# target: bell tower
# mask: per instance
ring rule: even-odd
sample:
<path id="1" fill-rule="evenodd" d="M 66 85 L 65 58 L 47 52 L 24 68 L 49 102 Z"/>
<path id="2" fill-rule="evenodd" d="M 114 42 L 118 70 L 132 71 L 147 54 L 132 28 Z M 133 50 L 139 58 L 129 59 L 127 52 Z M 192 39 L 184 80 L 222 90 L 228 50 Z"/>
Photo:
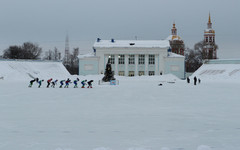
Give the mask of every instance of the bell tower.
<path id="1" fill-rule="evenodd" d="M 204 32 L 204 40 L 203 55 L 203 59 L 217 59 L 217 54 L 215 40 L 215 30 L 212 29 L 212 25 L 210 13 L 209 14 L 208 22 L 207 24 L 207 28 Z"/>
<path id="2" fill-rule="evenodd" d="M 173 24 L 173 26 L 171 30 L 171 34 L 169 40 L 171 48 L 171 50 L 172 52 L 177 54 L 182 55 L 184 56 L 184 52 L 185 46 L 183 41 L 180 37 L 180 36 L 177 35 L 177 29 L 175 25 L 175 21 Z"/>

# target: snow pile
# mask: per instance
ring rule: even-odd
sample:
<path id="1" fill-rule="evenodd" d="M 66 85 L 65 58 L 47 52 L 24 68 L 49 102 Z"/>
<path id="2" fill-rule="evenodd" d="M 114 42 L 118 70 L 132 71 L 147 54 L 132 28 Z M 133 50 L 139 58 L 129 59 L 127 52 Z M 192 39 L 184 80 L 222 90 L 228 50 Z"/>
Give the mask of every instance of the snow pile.
<path id="1" fill-rule="evenodd" d="M 204 64 L 190 77 L 194 77 L 195 76 L 202 79 L 207 80 L 221 80 L 219 81 L 229 80 L 236 81 L 240 79 L 240 64 Z"/>
<path id="2" fill-rule="evenodd" d="M 4 78 L 4 80 L 27 80 L 38 77 L 39 78 L 45 79 L 50 78 L 65 78 L 69 76 L 70 75 L 61 62 L 38 61 L 29 61 L 19 60 L 17 61 L 0 61 L 0 68 L 1 72 L 0 73 L 0 77 Z"/>

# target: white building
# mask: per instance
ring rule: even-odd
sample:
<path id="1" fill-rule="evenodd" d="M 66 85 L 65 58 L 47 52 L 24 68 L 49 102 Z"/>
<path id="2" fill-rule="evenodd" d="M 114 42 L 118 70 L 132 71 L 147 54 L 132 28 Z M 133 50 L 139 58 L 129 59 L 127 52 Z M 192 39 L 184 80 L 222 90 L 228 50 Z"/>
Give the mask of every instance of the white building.
<path id="1" fill-rule="evenodd" d="M 144 41 L 138 40 L 105 40 L 97 39 L 93 46 L 94 50 L 94 55 L 90 56 L 79 56 L 79 75 L 96 74 L 104 74 L 106 64 L 109 60 L 112 65 L 112 69 L 115 75 L 126 76 L 151 75 L 159 75 L 171 73 L 182 79 L 185 78 L 184 56 L 179 55 L 169 52 L 170 45 L 168 40 L 142 40 Z"/>

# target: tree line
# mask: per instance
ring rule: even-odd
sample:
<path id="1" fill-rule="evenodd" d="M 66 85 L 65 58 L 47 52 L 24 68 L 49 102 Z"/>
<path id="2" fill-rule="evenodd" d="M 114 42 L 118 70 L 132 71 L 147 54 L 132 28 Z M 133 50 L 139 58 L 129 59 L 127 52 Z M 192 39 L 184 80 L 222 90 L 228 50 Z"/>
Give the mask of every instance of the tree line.
<path id="1" fill-rule="evenodd" d="M 52 50 L 45 51 L 45 53 L 43 57 L 42 54 L 43 50 L 42 49 L 38 44 L 30 42 L 26 42 L 21 45 L 13 45 L 4 50 L 3 55 L 2 57 L 6 59 L 21 59 L 40 60 L 38 59 L 45 60 L 50 60 L 59 61 L 64 60 L 66 59 L 62 58 L 61 53 L 56 47 Z M 78 64 L 78 60 L 79 48 L 74 48 L 72 54 L 70 51 L 70 56 L 68 62 L 71 62 L 69 63 L 65 63 L 65 61 L 63 61 L 63 64 L 70 73 L 71 74 L 78 74 L 78 69 L 79 71 Z"/>

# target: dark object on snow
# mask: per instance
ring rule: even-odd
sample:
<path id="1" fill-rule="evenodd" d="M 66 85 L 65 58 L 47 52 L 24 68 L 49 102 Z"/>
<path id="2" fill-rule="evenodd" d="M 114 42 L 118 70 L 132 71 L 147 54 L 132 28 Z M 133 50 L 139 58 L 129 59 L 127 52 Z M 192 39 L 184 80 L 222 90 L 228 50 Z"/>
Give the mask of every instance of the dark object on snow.
<path id="1" fill-rule="evenodd" d="M 191 78 L 187 77 L 187 83 L 190 83 L 190 79 Z"/>
<path id="2" fill-rule="evenodd" d="M 37 80 L 33 79 L 35 80 L 31 80 L 29 86 L 27 87 L 32 87 L 33 83 Z"/>
<path id="3" fill-rule="evenodd" d="M 86 83 L 88 83 L 88 87 L 86 88 L 92 88 L 92 84 L 93 80 L 91 80 Z"/>
<path id="4" fill-rule="evenodd" d="M 196 85 L 197 81 L 196 75 L 194 78 L 194 85 Z"/>
<path id="5" fill-rule="evenodd" d="M 110 80 L 115 80 L 111 66 L 110 61 L 110 59 L 108 59 L 108 63 L 106 65 L 105 73 L 104 74 L 104 78 L 103 76 L 102 81 L 106 82 L 110 82 Z"/>
<path id="6" fill-rule="evenodd" d="M 162 83 L 161 83 L 157 86 L 162 86 Z"/>
<path id="7" fill-rule="evenodd" d="M 201 80 L 199 78 L 198 81 L 199 85 L 201 82 Z"/>

